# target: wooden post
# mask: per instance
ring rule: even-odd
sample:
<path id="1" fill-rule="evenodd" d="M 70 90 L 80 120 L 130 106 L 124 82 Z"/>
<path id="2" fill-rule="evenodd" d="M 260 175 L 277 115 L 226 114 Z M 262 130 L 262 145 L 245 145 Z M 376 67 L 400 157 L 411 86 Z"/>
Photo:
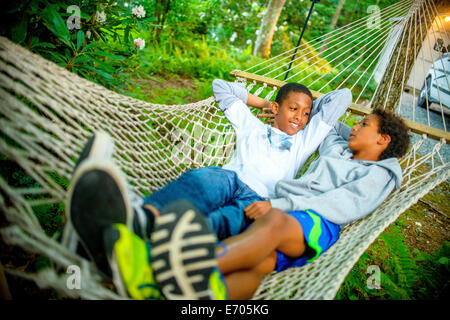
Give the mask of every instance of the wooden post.
<path id="1" fill-rule="evenodd" d="M 395 111 L 400 100 L 402 88 L 405 86 L 417 56 L 427 35 L 428 31 L 436 15 L 426 6 L 430 6 L 425 2 L 412 6 L 401 31 L 397 42 L 394 46 L 393 53 L 371 103 L 371 108 L 380 108 L 392 111 Z M 429 0 L 428 2 L 436 2 L 436 0 Z"/>

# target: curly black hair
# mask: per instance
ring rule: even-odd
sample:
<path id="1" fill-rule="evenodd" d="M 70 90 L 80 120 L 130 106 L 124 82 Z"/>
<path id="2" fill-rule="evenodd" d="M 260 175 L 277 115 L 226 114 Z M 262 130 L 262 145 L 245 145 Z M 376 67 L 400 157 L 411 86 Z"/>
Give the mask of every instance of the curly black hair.
<path id="1" fill-rule="evenodd" d="M 378 119 L 379 129 L 379 133 L 383 134 L 387 134 L 392 138 L 388 146 L 382 153 L 379 158 L 379 160 L 382 160 L 393 157 L 399 158 L 406 154 L 408 150 L 410 142 L 409 130 L 402 118 L 398 116 L 391 112 L 376 108 L 372 112 L 372 114 L 376 115 Z"/>
<path id="2" fill-rule="evenodd" d="M 278 91 L 275 101 L 276 102 L 281 106 L 282 103 L 284 99 L 286 99 L 290 92 L 297 92 L 307 94 L 313 101 L 313 97 L 311 91 L 305 86 L 299 83 L 295 83 L 293 82 L 291 83 L 287 83 L 281 87 Z"/>

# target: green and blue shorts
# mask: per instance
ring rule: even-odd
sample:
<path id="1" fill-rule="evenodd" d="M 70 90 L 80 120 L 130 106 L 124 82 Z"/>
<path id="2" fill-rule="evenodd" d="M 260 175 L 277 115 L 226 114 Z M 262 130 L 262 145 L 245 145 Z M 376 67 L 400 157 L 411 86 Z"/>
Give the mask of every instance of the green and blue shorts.
<path id="1" fill-rule="evenodd" d="M 338 240 L 341 228 L 340 226 L 329 221 L 313 210 L 310 209 L 305 211 L 300 211 L 286 212 L 295 218 L 300 224 L 303 230 L 304 235 L 307 247 L 305 252 L 300 258 L 291 258 L 277 251 L 277 256 L 276 271 L 279 272 L 291 267 L 300 267 L 314 260 L 329 248 Z"/>

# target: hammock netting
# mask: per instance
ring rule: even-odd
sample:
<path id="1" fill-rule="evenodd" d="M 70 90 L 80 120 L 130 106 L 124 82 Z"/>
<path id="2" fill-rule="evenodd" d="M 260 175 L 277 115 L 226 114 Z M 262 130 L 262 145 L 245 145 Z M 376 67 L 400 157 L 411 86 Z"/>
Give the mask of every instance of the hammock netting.
<path id="1" fill-rule="evenodd" d="M 195 103 L 183 105 L 161 105 L 145 102 L 113 92 L 80 77 L 36 55 L 4 38 L 0 38 L 0 155 L 13 162 L 33 180 L 32 184 L 21 185 L 4 176 L 0 176 L 0 208 L 11 225 L 0 230 L 5 242 L 48 257 L 54 265 L 37 273 L 28 273 L 6 268 L 7 273 L 35 281 L 42 288 L 52 288 L 64 296 L 88 299 L 122 299 L 111 286 L 104 283 L 93 264 L 76 253 L 78 243 L 69 221 L 66 221 L 63 233 L 59 239 L 48 237 L 36 216 L 36 211 L 53 207 L 64 208 L 66 192 L 76 160 L 83 146 L 94 131 L 103 130 L 109 133 L 115 142 L 114 162 L 126 173 L 128 181 L 140 196 L 146 195 L 174 180 L 183 172 L 192 168 L 225 164 L 233 152 L 235 136 L 233 129 L 217 106 L 213 97 Z M 377 210 L 366 217 L 345 227 L 338 242 L 313 262 L 301 268 L 293 268 L 267 276 L 254 295 L 253 299 L 333 299 L 349 271 L 372 242 L 402 213 L 437 185 L 449 178 L 450 164 L 440 153 L 446 147 L 446 139 L 441 139 L 429 150 L 423 151 L 424 142 L 430 139 L 423 133 L 401 161 L 404 177 L 402 189 L 394 191 Z M 239 78 L 253 94 L 264 94 L 269 100 L 277 90 L 276 86 L 257 84 L 254 80 Z M 81 268 L 81 290 L 69 289 L 67 268 L 74 265 Z"/>

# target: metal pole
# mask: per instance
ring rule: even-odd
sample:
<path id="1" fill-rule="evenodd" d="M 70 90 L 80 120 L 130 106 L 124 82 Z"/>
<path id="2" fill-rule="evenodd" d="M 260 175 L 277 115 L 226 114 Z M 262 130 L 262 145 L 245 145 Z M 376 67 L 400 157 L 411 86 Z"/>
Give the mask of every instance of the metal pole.
<path id="1" fill-rule="evenodd" d="M 315 3 L 319 3 L 321 1 L 319 0 L 311 0 L 312 2 L 308 15 L 306 19 L 300 36 L 295 50 L 290 63 L 284 79 L 285 80 L 287 79 L 289 72 L 291 68 L 297 52 L 299 46 L 305 30 L 309 19 L 313 9 Z"/>

